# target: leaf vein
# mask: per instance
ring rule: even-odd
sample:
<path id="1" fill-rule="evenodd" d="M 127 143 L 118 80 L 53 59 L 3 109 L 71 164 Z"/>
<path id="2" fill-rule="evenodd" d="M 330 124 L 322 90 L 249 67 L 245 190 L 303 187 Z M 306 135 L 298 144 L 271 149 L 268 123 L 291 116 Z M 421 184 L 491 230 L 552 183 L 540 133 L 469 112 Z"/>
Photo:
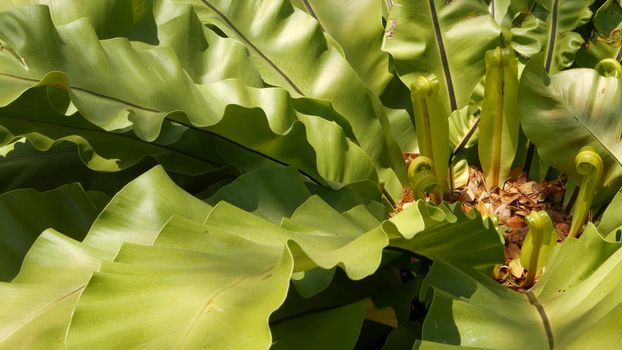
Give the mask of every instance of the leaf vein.
<path id="1" fill-rule="evenodd" d="M 232 21 L 222 12 L 211 3 L 207 0 L 201 0 L 204 4 L 225 21 L 226 24 L 246 43 L 272 67 L 275 69 L 278 74 L 282 76 L 295 91 L 302 96 L 306 96 L 301 90 L 292 80 L 289 76 L 278 67 L 274 61 L 273 61 L 242 33 Z"/>
<path id="2" fill-rule="evenodd" d="M 437 40 L 437 44 L 439 49 L 439 53 L 447 87 L 450 103 L 451 111 L 457 110 L 457 105 L 451 73 L 449 66 L 446 49 L 444 43 L 437 13 L 435 5 L 433 0 L 428 0 L 435 34 Z"/>

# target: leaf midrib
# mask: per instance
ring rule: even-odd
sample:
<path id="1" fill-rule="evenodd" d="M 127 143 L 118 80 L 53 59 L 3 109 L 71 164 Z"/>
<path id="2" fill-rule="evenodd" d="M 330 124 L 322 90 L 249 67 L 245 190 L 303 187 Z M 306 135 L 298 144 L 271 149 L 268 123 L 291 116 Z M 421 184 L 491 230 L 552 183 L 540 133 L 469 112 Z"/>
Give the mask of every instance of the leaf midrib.
<path id="1" fill-rule="evenodd" d="M 569 112 L 572 117 L 579 125 L 585 131 L 598 142 L 598 143 L 621 167 L 622 165 L 621 159 L 619 159 L 616 153 L 612 152 L 605 142 L 600 139 L 600 137 L 591 130 L 591 125 L 583 121 L 580 117 L 581 113 L 576 113 L 575 108 L 571 105 L 566 100 L 562 99 L 552 94 L 551 95 L 556 103 L 563 107 L 563 109 Z"/>
<path id="2" fill-rule="evenodd" d="M 504 66 L 498 65 L 493 69 L 497 69 L 497 88 L 495 92 L 496 96 L 494 123 L 493 138 L 492 142 L 493 146 L 491 170 L 492 174 L 492 184 L 488 184 L 491 186 L 500 186 L 501 168 L 501 162 L 503 141 L 502 139 L 504 123 L 505 97 L 505 71 Z"/>
<path id="3" fill-rule="evenodd" d="M 73 295 L 79 292 L 86 287 L 86 283 L 83 283 L 77 288 L 67 293 L 44 305 L 36 310 L 28 317 L 23 319 L 11 330 L 6 334 L 7 335 L 0 340 L 0 344 L 6 340 L 18 331 L 21 327 L 30 322 L 36 318 L 40 315 L 47 309 L 64 299 Z"/>
<path id="4" fill-rule="evenodd" d="M 90 133 L 106 135 L 108 137 L 116 137 L 126 139 L 175 153 L 182 154 L 186 156 L 209 164 L 220 168 L 222 165 L 205 158 L 177 149 L 169 147 L 159 144 L 145 141 L 139 138 L 135 138 L 125 134 L 108 132 L 102 129 L 89 129 L 89 128 L 69 126 L 53 122 L 33 120 L 25 117 L 14 115 L 4 112 L 0 112 L 0 119 L 13 119 L 34 124 L 51 125 L 59 128 L 73 130 L 78 130 L 86 133 Z M 92 145 L 89 141 L 79 134 L 73 134 L 71 135 L 63 136 L 63 138 L 71 136 L 77 136 L 82 138 Z M 28 134 L 21 133 L 20 135 L 13 135 L 16 136 L 23 136 Z M 49 137 L 48 135 L 44 135 L 45 137 Z M 53 140 L 58 141 L 59 139 Z"/>
<path id="5" fill-rule="evenodd" d="M 309 14 L 317 20 L 319 21 L 311 5 L 308 0 L 302 0 L 303 3 Z"/>
<path id="6" fill-rule="evenodd" d="M 555 47 L 555 43 L 557 32 L 558 10 L 559 0 L 553 0 L 553 6 L 551 12 L 551 21 L 549 38 L 547 54 L 545 65 L 545 70 L 549 74 L 551 66 Z"/>
<path id="7" fill-rule="evenodd" d="M 302 91 L 286 73 L 272 60 L 252 42 L 245 36 L 242 32 L 230 19 L 208 0 L 201 0 L 205 5 L 225 22 L 228 27 L 232 30 L 254 51 L 264 60 L 280 75 L 284 78 L 287 82 L 296 92 L 302 96 L 306 96 Z"/>
<path id="8" fill-rule="evenodd" d="M 526 293 L 528 300 L 531 305 L 535 307 L 541 320 L 547 338 L 548 346 L 550 350 L 554 349 L 554 338 L 550 322 L 542 304 L 538 300 L 534 293 L 528 290 Z"/>
<path id="9" fill-rule="evenodd" d="M 148 107 L 142 106 L 113 96 L 101 94 L 101 93 L 74 85 L 72 85 L 68 88 L 90 94 L 107 99 L 127 105 L 135 108 L 154 113 L 163 113 L 162 111 Z M 28 78 L 8 73 L 1 72 L 0 76 L 3 76 L 20 80 L 25 81 L 32 82 L 36 84 L 40 83 L 41 81 L 40 79 Z"/>
<path id="10" fill-rule="evenodd" d="M 196 326 L 208 307 L 217 298 L 224 293 L 240 284 L 246 280 L 263 275 L 275 269 L 277 265 L 271 265 L 270 267 L 260 273 L 247 276 L 240 278 L 236 280 L 224 287 L 219 290 L 203 303 L 198 312 L 194 316 L 192 320 L 180 342 L 177 347 L 177 349 L 183 349 L 185 343 L 188 339 L 192 331 Z"/>
<path id="11" fill-rule="evenodd" d="M 448 95 L 450 104 L 450 113 L 457 109 L 457 104 L 454 90 L 453 81 L 445 47 L 438 17 L 435 5 L 434 0 L 428 0 L 428 3 L 433 24 L 434 31 L 441 61 L 444 77 L 446 82 Z"/>
<path id="12" fill-rule="evenodd" d="M 564 108 L 567 110 L 571 113 L 572 116 L 582 128 L 596 140 L 601 147 L 605 150 L 617 161 L 620 166 L 622 166 L 622 163 L 618 157 L 614 152 L 610 151 L 610 148 L 599 138 L 597 134 L 596 134 L 588 127 L 589 125 L 584 122 L 578 117 L 576 113 L 568 108 Z"/>
<path id="13" fill-rule="evenodd" d="M 181 124 L 188 128 L 198 132 L 203 132 L 222 139 L 248 151 L 270 160 L 283 166 L 292 166 L 284 161 L 279 160 L 261 152 L 248 147 L 236 141 L 224 136 L 208 130 L 204 128 L 200 128 L 188 123 L 165 116 L 165 119 Z M 88 94 L 91 94 L 100 98 L 112 100 L 123 104 L 154 113 L 170 113 L 147 107 L 141 106 L 115 97 L 102 94 L 85 88 L 74 86 L 73 85 L 68 87 Z M 37 84 L 41 81 L 31 78 L 27 78 L 5 73 L 0 73 L 0 76 L 4 76 L 15 79 L 31 82 Z M 314 176 L 297 167 L 295 167 L 298 171 L 300 173 L 316 184 L 322 184 L 322 182 Z M 142 141 L 150 144 L 154 144 L 144 141 Z M 235 104 L 227 104 L 231 106 Z M 248 108 L 243 106 L 239 107 Z M 104 130 L 103 132 L 108 133 Z"/>

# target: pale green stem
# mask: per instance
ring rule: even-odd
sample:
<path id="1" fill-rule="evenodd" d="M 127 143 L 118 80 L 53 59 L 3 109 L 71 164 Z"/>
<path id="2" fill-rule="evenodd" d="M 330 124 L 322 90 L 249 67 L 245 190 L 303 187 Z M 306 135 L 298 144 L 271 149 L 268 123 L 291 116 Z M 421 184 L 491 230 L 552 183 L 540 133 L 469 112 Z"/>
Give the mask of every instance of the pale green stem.
<path id="1" fill-rule="evenodd" d="M 447 169 L 446 165 L 449 158 L 449 138 L 448 115 L 439 99 L 438 91 L 439 87 L 438 79 L 433 74 L 427 77 L 419 76 L 411 87 L 411 96 L 413 104 L 416 131 L 421 155 L 430 159 L 433 163 L 431 170 L 432 175 L 435 177 L 438 184 L 430 195 L 435 203 L 440 203 L 444 194 L 447 174 Z"/>
<path id="2" fill-rule="evenodd" d="M 584 225 L 596 191 L 597 191 L 603 171 L 603 160 L 592 146 L 587 146 L 582 148 L 575 158 L 575 163 L 577 171 L 584 176 L 580 188 L 574 207 L 573 216 L 569 236 L 576 237 Z"/>
<path id="3" fill-rule="evenodd" d="M 496 49 L 487 51 L 485 56 L 486 60 L 486 72 L 485 91 L 480 122 L 480 139 L 478 152 L 488 189 L 500 186 L 509 173 L 509 169 L 514 157 L 519 133 L 519 120 L 517 112 L 516 99 L 518 81 L 517 76 L 516 59 L 511 50 L 498 47 Z"/>
<path id="4" fill-rule="evenodd" d="M 529 229 L 528 235 L 533 235 L 533 248 L 527 262 L 522 262 L 527 264 L 527 277 L 523 285 L 524 287 L 529 288 L 534 284 L 540 268 L 538 263 L 540 252 L 546 240 L 545 238 L 550 234 L 553 229 L 552 221 L 545 211 L 541 211 L 537 212 L 533 211 L 525 217 L 525 221 L 527 222 Z"/>
<path id="5" fill-rule="evenodd" d="M 503 80 L 504 76 L 503 72 L 504 68 L 502 51 L 501 48 L 497 48 L 492 55 L 486 55 L 486 59 L 494 61 L 490 68 L 497 70 L 497 79 L 494 92 L 496 99 L 494 118 L 495 116 L 492 139 L 493 149 L 491 163 L 492 175 L 492 182 L 489 186 L 494 187 L 499 186 L 500 178 L 501 149 L 502 145 L 503 114 L 504 106 L 503 107 L 504 97 Z"/>

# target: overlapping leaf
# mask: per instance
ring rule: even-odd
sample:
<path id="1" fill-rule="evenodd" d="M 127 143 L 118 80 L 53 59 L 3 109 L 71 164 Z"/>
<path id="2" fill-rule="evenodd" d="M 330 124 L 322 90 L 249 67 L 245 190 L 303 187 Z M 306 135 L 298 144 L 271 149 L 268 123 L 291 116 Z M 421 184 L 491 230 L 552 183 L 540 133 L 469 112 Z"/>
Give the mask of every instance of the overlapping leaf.
<path id="1" fill-rule="evenodd" d="M 393 252 L 401 262 L 385 262 L 374 274 L 358 281 L 351 280 L 340 270 L 336 271 L 329 287 L 318 293 L 304 296 L 296 284 L 296 288 L 290 288 L 285 304 L 271 316 L 271 326 L 277 327 L 282 324 L 291 321 L 295 321 L 308 315 L 321 312 L 342 305 L 349 305 L 367 298 L 365 319 L 374 319 L 378 320 L 382 317 L 374 317 L 374 311 L 392 309 L 391 313 L 386 313 L 385 321 L 396 322 L 406 322 L 410 315 L 411 303 L 417 292 L 419 284 L 417 280 L 412 280 L 406 283 L 402 282 L 395 267 L 409 261 L 410 257 Z M 314 332 L 307 329 L 298 331 L 297 333 Z"/>
<path id="2" fill-rule="evenodd" d="M 45 88 L 37 88 L 27 92 L 7 106 L 0 109 L 0 134 L 5 143 L 24 136 L 39 150 L 47 150 L 64 141 L 75 143 L 85 164 L 93 170 L 110 172 L 126 169 L 138 163 L 145 157 L 150 156 L 156 159 L 168 169 L 175 172 L 195 175 L 217 169 L 225 162 L 214 152 L 200 151 L 205 148 L 214 147 L 214 137 L 196 132 L 167 122 L 163 127 L 162 136 L 153 142 L 147 142 L 137 137 L 131 132 L 114 133 L 108 132 L 85 120 L 80 115 L 66 116 L 54 110 L 47 102 L 46 92 Z"/>
<path id="3" fill-rule="evenodd" d="M 86 20 L 79 20 L 63 26 L 54 27 L 45 6 L 23 8 L 0 15 L 0 35 L 21 59 L 6 51 L 0 57 L 0 76 L 3 83 L 2 104 L 10 103 L 26 90 L 40 84 L 67 89 L 72 102 L 87 120 L 106 130 L 127 132 L 129 128 L 141 139 L 151 141 L 174 136 L 187 129 L 178 127 L 176 133 L 163 132 L 164 120 L 174 120 L 203 133 L 215 134 L 278 162 L 295 165 L 304 173 L 318 182 L 337 186 L 366 179 L 377 182 L 377 174 L 367 155 L 352 142 L 346 139 L 343 129 L 331 121 L 338 118 L 336 113 L 330 114 L 323 102 L 305 98 L 295 103 L 283 89 L 249 89 L 237 80 L 226 80 L 207 85 L 196 85 L 184 71 L 172 49 L 147 46 L 141 43 L 131 43 L 123 38 L 99 41 Z M 316 114 L 304 114 L 294 109 L 293 104 L 305 112 Z M 29 37 L 28 41 L 19 41 L 19 37 Z"/>
<path id="4" fill-rule="evenodd" d="M 455 150 L 459 145 L 464 144 L 463 147 L 468 148 L 473 147 L 477 142 L 479 138 L 479 118 L 470 114 L 469 107 L 465 107 L 452 113 L 449 118 L 449 135 L 450 149 Z"/>
<path id="5" fill-rule="evenodd" d="M 53 1 L 49 0 L 8 0 L 0 3 L 0 12 L 9 11 L 21 7 L 38 4 L 48 6 L 55 24 L 60 25 L 67 24 L 81 18 L 87 18 L 100 38 L 105 39 L 117 37 L 126 37 L 132 40 L 137 40 L 156 45 L 158 41 L 158 33 L 152 9 L 152 1 L 100 0 L 85 1 L 73 0 Z"/>
<path id="6" fill-rule="evenodd" d="M 80 298 L 71 322 L 67 346 L 75 348 L 89 348 L 93 347 L 113 349 L 135 347 L 162 347 L 220 349 L 228 347 L 252 349 L 267 348 L 272 341 L 268 327 L 268 315 L 282 303 L 287 291 L 293 263 L 290 253 L 283 247 L 264 245 L 256 240 L 248 240 L 234 231 L 222 231 L 185 219 L 173 217 L 160 231 L 153 247 L 124 244 L 112 263 L 104 263 L 91 280 Z M 244 333 L 238 330 L 244 324 Z"/>
<path id="7" fill-rule="evenodd" d="M 70 321 L 68 344 L 79 348 L 105 344 L 112 348 L 156 344 L 221 348 L 225 344 L 262 347 L 271 342 L 267 325 L 268 316 L 283 302 L 292 272 L 340 266 L 350 278 L 359 279 L 372 274 L 380 264 L 382 250 L 388 243 L 388 237 L 412 237 L 413 229 L 401 227 L 399 219 L 383 224 L 361 204 L 342 214 L 316 196 L 302 190 L 300 197 L 308 197 L 293 211 L 267 208 L 262 204 L 260 213 L 292 214 L 277 224 L 222 201 L 212 208 L 176 187 L 160 168 L 156 168 L 130 184 L 117 194 L 95 222 L 81 244 L 52 231 L 46 231 L 36 242 L 27 256 L 20 273 L 12 283 L 0 285 L 2 320 L 1 345 L 8 347 L 28 341 L 33 346 L 46 345 L 52 348 L 63 346 L 65 332 Z M 419 212 L 415 227 L 421 230 L 417 235 L 432 241 L 445 238 L 440 231 L 455 231 L 445 222 L 429 218 L 425 212 Z M 300 176 L 290 169 L 277 168 L 270 171 L 282 173 L 283 183 L 296 183 L 286 177 L 296 177 L 301 184 Z M 482 261 L 482 251 L 476 251 L 468 258 L 455 256 L 458 262 Z M 461 216 L 448 220 L 471 221 L 482 226 L 481 219 Z M 261 200 L 269 191 L 261 190 L 250 196 Z M 241 334 L 236 326 L 243 323 L 248 327 L 248 334 Z M 421 253 L 435 257 L 443 255 L 423 249 Z M 250 305 L 249 293 L 255 295 L 256 304 Z M 249 187 L 257 182 L 242 179 Z M 409 231 L 401 235 L 399 228 Z M 262 177 L 266 170 L 256 173 Z M 483 260 L 489 262 L 493 254 Z"/>
<path id="8" fill-rule="evenodd" d="M 192 0 L 174 0 L 175 3 L 192 5 L 203 23 L 211 23 L 217 26 L 231 38 L 235 38 L 247 46 L 255 59 L 256 64 L 262 77 L 267 83 L 285 88 L 293 94 L 330 100 L 337 112 L 345 117 L 351 126 L 357 142 L 373 162 L 389 193 L 393 196 L 399 195 L 401 188 L 398 180 L 405 181 L 405 168 L 399 153 L 399 149 L 390 132 L 386 115 L 377 97 L 371 94 L 338 50 L 327 42 L 317 22 L 310 16 L 300 10 L 294 8 L 285 0 L 266 2 L 242 1 L 237 2 Z"/>
<path id="9" fill-rule="evenodd" d="M 538 53 L 543 52 L 545 56 L 543 64 L 547 72 L 554 73 L 573 64 L 576 53 L 584 42 L 583 38 L 573 30 L 589 21 L 592 14 L 589 8 L 593 0 L 583 1 L 537 0 L 532 12 L 523 12 L 515 21 L 519 23 L 516 27 L 512 28 L 512 48 L 525 57 L 529 58 Z"/>
<path id="10" fill-rule="evenodd" d="M 483 221 L 480 215 L 473 212 L 464 213 L 458 204 L 448 205 L 442 204 L 437 207 L 429 205 L 422 201 L 418 201 L 389 220 L 401 232 L 402 237 L 392 237 L 390 245 L 396 247 L 411 251 L 434 260 L 439 259 L 455 261 L 472 267 L 482 271 L 489 272 L 495 264 L 501 263 L 504 259 L 501 240 L 494 226 L 489 220 Z"/>
<path id="11" fill-rule="evenodd" d="M 20 142 L 4 157 L 0 157 L 0 193 L 17 189 L 32 188 L 41 191 L 51 190 L 69 183 L 79 182 L 85 190 L 94 191 L 102 191 L 112 196 L 127 183 L 155 165 L 155 161 L 145 162 L 126 170 L 112 173 L 92 171 L 83 162 L 76 146 L 69 142 L 62 143 L 47 151 L 40 151 L 28 142 Z"/>
<path id="12" fill-rule="evenodd" d="M 112 259 L 124 241 L 151 245 L 162 225 L 174 214 L 201 221 L 206 217 L 211 207 L 174 186 L 161 168 L 141 176 L 116 195 L 92 226 L 85 240 L 80 243 L 49 229 L 41 234 L 29 251 L 19 273 L 12 282 L 0 284 L 0 347 L 9 349 L 22 347 L 55 349 L 63 347 L 65 335 L 75 303 L 93 272 L 98 269 L 101 261 Z"/>
<path id="13" fill-rule="evenodd" d="M 252 211 L 274 222 L 280 221 L 281 225 L 293 231 L 310 232 L 332 232 L 331 236 L 335 239 L 340 236 L 353 237 L 366 233 L 375 236 L 378 228 L 388 236 L 391 246 L 402 248 L 433 259 L 440 258 L 459 262 L 485 271 L 503 260 L 502 244 L 494 226 L 475 213 L 464 213 L 457 204 L 434 206 L 420 200 L 388 220 L 384 221 L 375 216 L 374 211 L 367 200 L 363 200 L 356 204 L 340 211 L 330 207 L 316 197 L 310 197 L 299 179 L 287 178 L 292 175 L 289 169 L 266 169 L 242 177 L 216 194 L 214 198 L 228 201 L 247 210 Z M 284 187 L 279 188 L 278 184 L 282 184 L 289 188 L 293 189 L 288 200 L 283 199 L 291 193 L 282 191 Z M 363 265 L 373 264 L 373 259 L 368 259 Z M 471 249 L 465 249 L 465 244 L 471 245 Z M 318 215 L 326 220 L 317 220 Z M 373 256 L 373 248 L 368 256 Z M 283 216 L 289 217 L 281 220 Z"/>
<path id="14" fill-rule="evenodd" d="M 322 348 L 326 348 L 345 349 L 354 347 L 358 338 L 364 317 L 365 305 L 365 301 L 361 301 L 348 305 L 342 306 L 284 321 L 271 328 L 276 339 L 272 347 L 274 349 L 306 349 L 310 350 Z M 327 323 L 335 326 L 326 327 Z"/>
<path id="15" fill-rule="evenodd" d="M 464 214 L 458 206 L 431 206 L 419 201 L 387 221 L 380 194 L 383 181 L 392 196 L 400 195 L 404 167 L 377 96 L 387 78 L 385 54 L 362 55 L 368 42 L 349 43 L 355 16 L 343 26 L 327 6 L 310 1 L 320 24 L 284 1 L 156 0 L 152 1 L 81 1 L 10 0 L 0 6 L 13 11 L 0 14 L 0 103 L 0 125 L 7 124 L 0 138 L 4 145 L 25 137 L 39 149 L 54 149 L 66 140 L 77 144 L 84 162 L 96 170 L 125 170 L 150 155 L 169 169 L 186 174 L 205 174 L 229 163 L 248 173 L 222 189 L 205 204 L 173 185 L 162 169 L 153 170 L 124 188 L 98 218 L 82 244 L 49 229 L 37 239 L 14 282 L 0 284 L 0 348 L 125 348 L 134 347 L 267 348 L 272 342 L 267 318 L 283 303 L 292 277 L 305 277 L 293 283 L 303 296 L 316 295 L 330 283 L 338 266 L 350 278 L 361 279 L 373 273 L 381 263 L 382 251 L 388 244 L 436 260 L 426 285 L 436 291 L 421 346 L 451 347 L 433 341 L 485 347 L 507 346 L 497 336 L 499 324 L 517 337 L 536 337 L 537 345 L 562 347 L 615 346 L 615 320 L 620 317 L 618 245 L 603 243 L 590 227 L 581 241 L 570 240 L 556 255 L 551 270 L 527 297 L 501 288 L 470 268 L 487 271 L 504 258 L 500 238 L 492 225 L 473 214 Z M 514 9 L 507 1 L 471 2 L 432 0 L 418 4 L 399 3 L 393 11 L 406 17 L 389 16 L 385 36 L 401 40 L 404 50 L 396 56 L 398 69 L 408 66 L 405 76 L 434 72 L 445 85 L 447 104 L 456 110 L 464 105 L 483 74 L 483 51 L 498 40 L 499 30 L 488 10 L 501 24 Z M 570 94 L 553 75 L 551 86 L 541 72 L 527 77 L 536 106 L 523 107 L 540 116 L 562 111 L 576 120 L 568 122 L 586 134 L 602 132 L 576 111 L 603 112 L 590 107 L 580 108 L 564 100 Z M 361 303 L 343 308 L 286 319 L 273 328 L 284 346 L 300 346 L 286 330 L 298 324 L 310 325 L 340 317 L 343 346 L 352 346 L 361 327 Z M 550 13 L 548 35 L 550 67 L 576 45 L 565 18 L 554 2 L 539 5 L 540 15 Z M 595 82 L 608 102 L 620 100 L 617 87 L 587 75 L 583 82 Z M 613 141 L 602 146 L 611 164 L 617 162 Z M 366 14 L 379 9 L 348 1 L 339 8 L 351 5 Z M 208 183 L 200 198 L 207 197 L 224 183 Z M 611 113 L 606 112 L 610 134 L 620 135 Z M 355 33 L 371 39 L 378 23 Z M 13 8 L 30 3 L 50 4 L 51 16 L 46 7 Z M 602 226 L 619 227 L 607 212 Z M 406 22 L 423 17 L 432 28 Z M 584 336 L 588 327 L 596 328 L 597 340 Z M 424 68 L 420 73 L 405 63 L 411 60 Z M 310 348 L 338 343 L 307 342 Z M 552 325 L 543 324 L 543 313 L 551 315 Z M 469 266 L 462 271 L 443 261 Z M 409 306 L 411 293 L 400 300 Z M 264 82 L 285 88 L 264 88 Z M 479 326 L 484 333 L 467 333 Z M 487 321 L 470 322 L 479 315 Z"/>
<path id="16" fill-rule="evenodd" d="M 579 349 L 590 348 L 615 348 L 622 338 L 615 325 L 622 314 L 622 299 L 618 292 L 622 283 L 620 243 L 610 243 L 603 240 L 592 224 L 588 226 L 582 237 L 578 240 L 569 238 L 550 261 L 544 275 L 534 288 L 525 293 L 516 292 L 499 285 L 488 277 L 467 269 L 461 269 L 443 262 L 435 263 L 426 279 L 422 297 L 431 297 L 430 313 L 424 324 L 423 341 L 417 348 L 422 349 L 440 349 L 440 343 L 459 345 L 468 348 L 504 349 L 547 348 Z"/>
<path id="17" fill-rule="evenodd" d="M 173 49 L 178 57 L 181 65 L 196 84 L 207 84 L 227 79 L 237 79 L 243 82 L 246 86 L 259 88 L 264 86 L 260 76 L 255 67 L 249 52 L 245 46 L 233 39 L 223 38 L 203 26 L 191 6 L 177 6 L 169 1 L 160 1 L 157 8 L 153 8 L 158 29 L 158 36 L 159 46 L 169 47 Z"/>
<path id="18" fill-rule="evenodd" d="M 575 168 L 574 159 L 582 146 L 593 146 L 602 158 L 604 166 L 603 179 L 603 189 L 595 201 L 602 203 L 603 198 L 611 198 L 618 189 L 622 180 L 622 144 L 619 139 L 622 128 L 622 120 L 619 113 L 622 108 L 622 89 L 619 78 L 602 77 L 594 69 L 572 69 L 549 76 L 545 73 L 542 63 L 542 56 L 533 59 L 524 69 L 519 88 L 519 98 L 531 102 L 518 104 L 522 127 L 526 135 L 537 147 L 539 155 L 547 162 L 579 182 L 581 178 Z"/>
<path id="19" fill-rule="evenodd" d="M 395 1 L 387 22 L 385 38 L 383 48 L 393 56 L 398 73 L 406 86 L 410 86 L 418 76 L 436 75 L 439 81 L 441 101 L 449 112 L 463 108 L 467 104 L 474 89 L 480 82 L 485 73 L 485 51 L 498 46 L 500 30 L 489 12 L 487 5 L 482 1 L 459 1 L 429 0 L 427 1 Z"/>
<path id="20" fill-rule="evenodd" d="M 92 201 L 78 184 L 64 186 L 48 192 L 40 192 L 30 189 L 16 190 L 0 196 L 0 245 L 0 280 L 9 281 L 17 274 L 23 258 L 32 244 L 42 231 L 51 228 L 65 232 L 67 236 L 80 240 L 85 236 L 91 224 L 99 213 L 102 203 L 96 200 Z M 32 212 L 36 213 L 36 220 L 31 220 Z"/>
<path id="21" fill-rule="evenodd" d="M 601 60 L 608 58 L 614 58 L 618 61 L 622 61 L 622 7 L 619 0 L 606 0 L 597 11 L 592 20 L 594 27 L 590 36 L 584 46 L 578 51 L 576 61 L 580 66 L 592 68 Z"/>
<path id="22" fill-rule="evenodd" d="M 382 26 L 382 2 L 373 0 L 350 0 L 335 2 L 331 2 L 311 0 L 296 1 L 297 6 L 311 15 L 319 22 L 323 31 L 336 41 L 343 51 L 346 58 L 361 80 L 371 91 L 380 96 L 393 76 L 388 70 L 389 64 L 388 55 L 381 51 L 382 40 L 384 32 Z"/>
<path id="23" fill-rule="evenodd" d="M 618 214 L 619 210 L 622 206 L 622 189 L 618 191 L 618 192 L 612 200 L 605 211 L 603 213 L 597 227 L 600 233 L 605 237 L 610 240 L 617 241 L 622 241 L 621 235 L 622 225 L 622 217 Z"/>
<path id="24" fill-rule="evenodd" d="M 512 4 L 512 0 L 489 0 L 489 10 L 491 14 L 495 20 L 500 26 L 504 24 L 504 21 L 507 21 L 508 14 L 512 12 L 510 8 Z"/>
<path id="25" fill-rule="evenodd" d="M 233 344 L 247 348 L 263 348 L 270 344 L 270 335 L 267 331 L 267 316 L 282 303 L 289 284 L 292 269 L 303 271 L 319 265 L 328 268 L 339 264 L 355 279 L 374 273 L 380 259 L 365 260 L 375 251 L 378 256 L 386 244 L 386 235 L 380 230 L 367 233 L 362 230 L 343 232 L 341 224 L 322 231 L 307 231 L 303 225 L 308 211 L 318 215 L 318 208 L 325 208 L 324 214 L 340 215 L 316 197 L 310 197 L 282 227 L 224 202 L 217 203 L 204 223 L 186 219 L 172 218 L 161 230 L 152 246 L 124 245 L 112 263 L 105 263 L 94 276 L 78 302 L 69 333 L 68 344 L 79 348 L 105 344 L 112 348 L 154 344 L 170 346 L 220 348 Z M 111 240 L 105 238 L 114 233 L 109 231 L 89 233 L 84 243 L 100 246 Z M 299 177 L 296 173 L 286 169 L 277 169 L 291 176 Z M 161 323 L 161 316 L 166 314 L 171 323 Z M 238 327 L 245 323 L 247 331 L 240 334 Z M 129 313 L 134 314 L 135 318 L 121 317 Z M 162 303 L 163 299 L 172 298 L 170 302 Z M 119 328 L 125 330 L 120 333 L 113 331 Z"/>
<path id="26" fill-rule="evenodd" d="M 418 148 L 417 137 L 412 118 L 406 109 L 387 109 L 388 116 L 391 130 L 403 153 L 418 153 Z"/>

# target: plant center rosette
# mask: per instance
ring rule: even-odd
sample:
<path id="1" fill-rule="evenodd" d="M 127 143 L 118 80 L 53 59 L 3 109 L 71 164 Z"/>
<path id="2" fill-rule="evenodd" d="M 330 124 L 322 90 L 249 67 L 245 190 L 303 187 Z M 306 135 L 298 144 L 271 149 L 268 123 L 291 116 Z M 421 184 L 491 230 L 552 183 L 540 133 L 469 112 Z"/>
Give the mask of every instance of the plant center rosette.
<path id="1" fill-rule="evenodd" d="M 468 180 L 445 195 L 444 200 L 450 203 L 459 202 L 465 213 L 475 209 L 485 218 L 490 216 L 497 225 L 497 231 L 503 235 L 504 240 L 505 264 L 497 266 L 493 273 L 493 277 L 500 283 L 513 289 L 524 290 L 524 282 L 527 276 L 526 264 L 521 262 L 521 248 L 529 230 L 525 217 L 532 212 L 544 211 L 549 215 L 555 230 L 557 243 L 561 244 L 569 234 L 572 218 L 570 211 L 577 197 L 577 188 L 566 193 L 567 178 L 561 176 L 550 181 L 544 181 L 540 182 L 528 179 L 528 174 L 517 168 L 512 170 L 508 179 L 500 186 L 488 188 L 482 171 L 479 167 L 471 166 L 468 170 Z M 395 206 L 395 213 L 399 212 L 413 204 L 416 200 L 411 188 L 405 187 L 402 196 Z M 407 166 L 419 155 L 415 153 L 404 153 L 404 158 Z M 428 195 L 425 200 L 432 200 Z"/>

